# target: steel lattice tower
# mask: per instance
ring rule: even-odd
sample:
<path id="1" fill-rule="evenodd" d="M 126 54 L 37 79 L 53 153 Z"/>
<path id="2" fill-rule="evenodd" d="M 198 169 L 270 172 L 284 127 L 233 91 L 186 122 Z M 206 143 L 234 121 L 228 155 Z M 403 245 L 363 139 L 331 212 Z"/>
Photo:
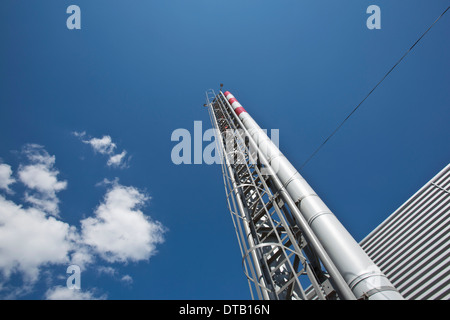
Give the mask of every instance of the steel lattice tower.
<path id="1" fill-rule="evenodd" d="M 216 139 L 221 155 L 222 170 L 228 205 L 242 255 L 242 265 L 248 280 L 252 299 L 290 300 L 305 299 L 403 299 L 386 277 L 372 261 L 303 178 L 230 92 L 221 92 L 217 94 L 210 89 L 206 93 L 206 103 L 216 135 Z"/>

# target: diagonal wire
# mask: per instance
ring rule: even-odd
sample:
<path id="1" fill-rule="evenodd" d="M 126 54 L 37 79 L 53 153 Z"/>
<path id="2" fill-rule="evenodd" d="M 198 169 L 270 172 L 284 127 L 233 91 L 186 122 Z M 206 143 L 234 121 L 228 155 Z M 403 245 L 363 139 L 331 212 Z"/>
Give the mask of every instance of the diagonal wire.
<path id="1" fill-rule="evenodd" d="M 348 115 L 340 124 L 322 143 L 309 157 L 301 166 L 299 170 L 301 170 L 318 152 L 344 124 L 356 111 L 362 104 L 374 91 L 386 78 L 397 66 L 408 54 L 418 43 L 428 32 L 437 22 L 450 8 L 449 5 L 444 11 L 433 23 L 416 41 L 405 53 L 395 64 L 383 77 L 363 99 Z"/>

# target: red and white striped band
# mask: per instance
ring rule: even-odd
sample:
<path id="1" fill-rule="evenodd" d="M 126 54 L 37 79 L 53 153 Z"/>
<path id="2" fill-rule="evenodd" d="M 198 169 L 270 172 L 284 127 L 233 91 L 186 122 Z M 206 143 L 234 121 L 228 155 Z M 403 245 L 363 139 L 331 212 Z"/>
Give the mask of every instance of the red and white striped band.
<path id="1" fill-rule="evenodd" d="M 226 98 L 238 116 L 242 113 L 246 111 L 233 95 L 228 91 L 227 90 L 224 94 Z"/>

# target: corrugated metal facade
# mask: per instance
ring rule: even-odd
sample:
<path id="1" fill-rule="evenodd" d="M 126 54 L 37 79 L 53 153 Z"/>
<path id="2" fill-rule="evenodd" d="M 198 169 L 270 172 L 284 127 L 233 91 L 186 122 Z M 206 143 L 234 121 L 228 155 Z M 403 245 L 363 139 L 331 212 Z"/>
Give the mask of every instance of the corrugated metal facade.
<path id="1" fill-rule="evenodd" d="M 450 300 L 450 163 L 364 239 L 359 243 L 362 247 L 386 275 L 405 298 L 411 300 Z"/>

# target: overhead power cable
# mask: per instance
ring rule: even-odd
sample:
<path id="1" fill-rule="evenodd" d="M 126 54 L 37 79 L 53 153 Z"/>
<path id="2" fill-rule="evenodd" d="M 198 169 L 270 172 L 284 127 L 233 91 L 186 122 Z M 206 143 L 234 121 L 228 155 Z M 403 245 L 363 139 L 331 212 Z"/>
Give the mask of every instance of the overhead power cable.
<path id="1" fill-rule="evenodd" d="M 337 127 L 322 143 L 309 157 L 301 166 L 299 169 L 300 171 L 318 152 L 336 133 L 344 124 L 356 111 L 362 104 L 374 91 L 387 77 L 397 66 L 409 53 L 439 20 L 450 8 L 449 5 L 444 11 L 433 23 L 416 41 L 404 54 L 394 65 L 382 78 L 363 99 L 347 116 Z"/>

